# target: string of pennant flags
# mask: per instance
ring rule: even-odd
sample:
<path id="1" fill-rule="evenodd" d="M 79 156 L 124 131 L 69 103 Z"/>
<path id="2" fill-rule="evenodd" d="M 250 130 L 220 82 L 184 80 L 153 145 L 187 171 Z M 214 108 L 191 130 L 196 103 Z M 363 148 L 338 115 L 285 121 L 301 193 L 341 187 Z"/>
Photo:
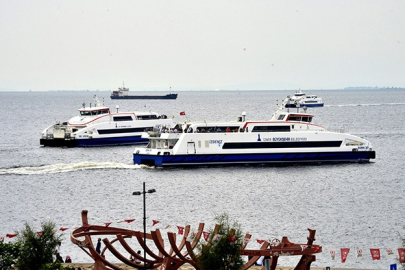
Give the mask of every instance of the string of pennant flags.
<path id="1" fill-rule="evenodd" d="M 350 248 L 341 248 L 339 249 L 330 249 L 329 253 L 331 260 L 337 260 L 337 251 L 340 251 L 340 262 L 345 263 L 351 250 Z M 387 249 L 371 248 L 369 249 L 372 260 L 379 260 L 382 258 L 382 254 L 381 250 L 385 250 L 386 256 L 391 257 L 395 256 L 394 249 Z M 399 263 L 405 263 L 405 248 L 398 248 L 398 259 Z M 168 225 L 163 225 L 163 229 L 168 229 L 173 227 L 177 228 L 178 234 L 183 236 L 185 227 L 183 226 L 174 226 L 167 224 Z M 243 238 L 244 244 L 250 243 L 253 241 L 259 244 L 263 243 L 268 240 L 260 239 L 253 239 Z M 356 259 L 363 259 L 364 257 L 363 249 L 355 249 L 356 253 L 355 254 Z M 210 232 L 202 231 L 203 239 L 207 242 L 211 234 Z M 117 223 L 121 223 L 125 222 L 129 224 L 135 221 L 135 219 L 125 219 L 115 222 Z M 18 236 L 18 233 L 8 233 L 4 236 L 10 239 Z M 215 234 L 211 239 L 215 241 L 219 241 L 223 236 L 219 234 Z M 196 232 L 192 231 L 190 235 L 188 240 L 192 241 L 196 236 Z M 237 241 L 235 236 L 229 236 L 227 241 L 233 242 Z M 152 220 L 152 228 L 161 222 L 157 220 Z M 60 227 L 58 230 L 63 232 L 70 229 L 67 227 Z M 114 222 L 105 222 L 103 226 L 108 227 Z M 0 242 L 2 242 L 6 239 L 0 234 Z M 41 237 L 43 233 L 40 231 L 36 234 Z M 308 247 L 305 245 L 300 246 L 303 250 Z M 269 241 L 271 243 L 277 240 L 276 242 L 280 242 L 276 239 Z"/>

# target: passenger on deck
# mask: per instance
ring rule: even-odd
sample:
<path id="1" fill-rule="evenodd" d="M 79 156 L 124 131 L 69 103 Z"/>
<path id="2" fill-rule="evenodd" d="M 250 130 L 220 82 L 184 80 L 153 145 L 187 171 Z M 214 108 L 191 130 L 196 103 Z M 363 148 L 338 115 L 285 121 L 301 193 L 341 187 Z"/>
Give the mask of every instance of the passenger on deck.
<path id="1" fill-rule="evenodd" d="M 226 132 L 230 132 L 231 131 L 229 127 L 227 127 L 226 130 Z"/>

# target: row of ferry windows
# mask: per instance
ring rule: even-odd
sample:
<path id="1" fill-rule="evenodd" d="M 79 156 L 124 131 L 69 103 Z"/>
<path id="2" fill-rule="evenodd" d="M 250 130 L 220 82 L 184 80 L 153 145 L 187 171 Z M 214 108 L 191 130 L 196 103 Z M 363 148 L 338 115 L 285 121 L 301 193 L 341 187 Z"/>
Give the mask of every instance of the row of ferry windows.
<path id="1" fill-rule="evenodd" d="M 108 114 L 109 112 L 109 110 L 98 110 L 96 111 L 80 111 L 80 115 L 83 116 L 91 116 L 104 114 Z M 114 116 L 113 119 L 113 121 L 131 121 L 133 120 L 132 116 Z M 139 121 L 140 120 L 151 120 L 158 119 L 158 116 L 154 115 L 142 115 L 137 117 Z"/>
<path id="2" fill-rule="evenodd" d="M 300 116 L 290 115 L 288 119 L 288 121 L 295 121 L 310 122 L 312 121 L 312 117 L 302 116 Z M 284 120 L 285 116 L 286 115 L 283 114 L 279 115 L 278 120 Z"/>
<path id="3" fill-rule="evenodd" d="M 113 119 L 115 122 L 122 121 L 131 121 L 134 119 L 130 116 L 114 116 Z M 141 116 L 137 116 L 138 120 L 154 120 L 159 118 L 155 115 L 143 115 Z"/>
<path id="4" fill-rule="evenodd" d="M 225 132 L 236 132 L 241 131 L 239 132 L 243 132 L 246 130 L 244 130 L 238 126 L 232 126 L 228 127 L 198 127 L 198 132 L 203 133 Z M 280 126 L 276 126 L 272 125 L 273 126 L 254 126 L 252 130 L 252 132 L 289 132 L 291 131 L 291 127 L 290 125 L 286 126 L 284 125 Z M 247 126 L 246 131 L 247 132 L 249 132 L 248 128 Z"/>
<path id="5" fill-rule="evenodd" d="M 105 110 L 87 111 L 80 111 L 80 115 L 83 116 L 99 115 L 103 114 L 107 114 L 109 113 L 109 109 L 105 109 Z"/>

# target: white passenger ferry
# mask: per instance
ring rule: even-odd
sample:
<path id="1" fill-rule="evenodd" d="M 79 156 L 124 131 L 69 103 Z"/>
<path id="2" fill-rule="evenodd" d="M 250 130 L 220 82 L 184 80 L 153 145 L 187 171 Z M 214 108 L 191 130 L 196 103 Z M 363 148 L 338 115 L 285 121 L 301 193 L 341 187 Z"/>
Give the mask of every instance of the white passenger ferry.
<path id="1" fill-rule="evenodd" d="M 280 106 L 269 121 L 255 121 L 247 120 L 245 112 L 237 121 L 225 122 L 187 122 L 180 126 L 177 131 L 171 130 L 156 130 L 143 134 L 144 138 L 149 140 L 149 144 L 145 147 L 136 147 L 133 154 L 134 164 L 142 164 L 152 166 L 185 166 L 231 164 L 253 164 L 272 163 L 276 164 L 299 163 L 359 162 L 367 162 L 376 156 L 370 142 L 360 137 L 337 131 L 330 131 L 323 127 L 311 123 L 314 115 L 298 112 L 289 112 L 284 110 L 288 97 Z"/>
<path id="2" fill-rule="evenodd" d="M 163 127 L 172 128 L 176 125 L 172 119 L 168 119 L 166 115 L 161 115 L 155 112 L 142 111 L 124 112 L 119 112 L 117 107 L 116 113 L 110 111 L 109 107 L 104 106 L 95 96 L 96 101 L 96 105 L 86 107 L 83 103 L 83 108 L 79 109 L 79 115 L 72 118 L 65 122 L 59 122 L 46 128 L 42 133 L 40 144 L 44 146 L 64 146 L 68 147 L 85 146 L 117 145 L 147 143 L 149 139 L 140 137 L 145 131 L 154 128 L 161 128 Z"/>
<path id="3" fill-rule="evenodd" d="M 306 94 L 300 90 L 290 97 L 289 98 L 285 106 L 287 108 L 294 108 L 315 107 L 323 107 L 324 105 L 322 98 L 321 98 L 316 95 L 312 94 Z"/>

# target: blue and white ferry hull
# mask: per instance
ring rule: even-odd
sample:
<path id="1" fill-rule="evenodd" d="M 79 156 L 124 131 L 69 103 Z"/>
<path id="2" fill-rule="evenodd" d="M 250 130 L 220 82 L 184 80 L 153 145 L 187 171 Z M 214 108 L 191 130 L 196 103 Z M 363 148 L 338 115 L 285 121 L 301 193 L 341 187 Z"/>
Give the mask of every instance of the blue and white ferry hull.
<path id="1" fill-rule="evenodd" d="M 137 153 L 133 153 L 133 158 L 134 164 L 142 164 L 150 166 L 193 166 L 216 165 L 230 165 L 253 164 L 288 164 L 333 163 L 354 162 L 356 163 L 367 162 L 371 159 L 375 158 L 375 151 L 368 151 L 366 152 L 324 152 L 302 153 L 272 153 L 250 154 L 195 154 L 173 155 L 145 155 Z"/>

